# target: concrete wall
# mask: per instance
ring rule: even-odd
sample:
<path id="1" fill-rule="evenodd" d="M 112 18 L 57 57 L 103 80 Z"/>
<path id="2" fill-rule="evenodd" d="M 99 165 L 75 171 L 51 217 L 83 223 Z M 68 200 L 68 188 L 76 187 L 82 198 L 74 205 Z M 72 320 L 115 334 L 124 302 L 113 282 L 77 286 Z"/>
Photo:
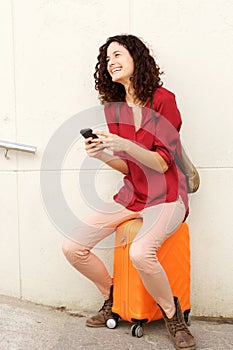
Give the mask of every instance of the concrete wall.
<path id="1" fill-rule="evenodd" d="M 192 307 L 194 315 L 233 317 L 232 289 L 233 285 L 232 255 L 233 159 L 232 134 L 233 124 L 232 114 L 233 68 L 233 2 L 226 0 L 190 0 L 186 1 L 172 0 L 119 1 L 114 5 L 105 0 L 57 0 L 9 0 L 0 2 L 0 41 L 1 45 L 0 66 L 0 139 L 33 145 L 38 147 L 36 155 L 9 152 L 10 159 L 4 158 L 4 151 L 0 149 L 0 238 L 0 293 L 54 306 L 64 305 L 78 309 L 95 309 L 102 299 L 95 287 L 87 280 L 71 269 L 64 259 L 60 247 L 64 237 L 50 220 L 42 201 L 40 185 L 41 162 L 44 150 L 55 131 L 72 116 L 79 112 L 98 105 L 97 95 L 94 89 L 93 72 L 99 47 L 111 34 L 130 33 L 140 36 L 149 44 L 165 74 L 163 79 L 166 87 L 175 92 L 183 118 L 182 139 L 194 162 L 198 166 L 201 177 L 201 188 L 190 200 L 191 214 L 188 220 L 191 233 L 192 263 Z M 79 139 L 71 149 L 64 163 L 62 181 L 65 196 L 73 211 L 84 215 L 88 210 L 77 191 L 77 176 L 81 162 L 85 155 L 82 144 Z M 112 171 L 104 168 L 97 172 L 94 167 L 86 173 L 95 172 L 97 191 L 106 199 L 115 189 L 115 184 L 120 178 Z M 96 249 L 97 254 L 103 257 L 110 270 L 112 263 L 112 249 Z"/>

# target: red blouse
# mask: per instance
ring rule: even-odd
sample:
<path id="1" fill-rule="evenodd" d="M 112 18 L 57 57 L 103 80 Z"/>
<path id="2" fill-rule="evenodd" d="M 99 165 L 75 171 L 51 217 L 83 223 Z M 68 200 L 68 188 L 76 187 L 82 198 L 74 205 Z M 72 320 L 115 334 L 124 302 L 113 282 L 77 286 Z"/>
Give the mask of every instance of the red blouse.
<path id="1" fill-rule="evenodd" d="M 161 203 L 176 201 L 179 195 L 182 197 L 188 214 L 188 201 L 186 180 L 184 175 L 174 162 L 173 155 L 175 151 L 180 152 L 180 142 L 179 131 L 182 123 L 179 111 L 177 107 L 174 94 L 161 86 L 154 92 L 154 103 L 153 108 L 155 112 L 154 114 L 150 108 L 150 100 L 142 110 L 142 116 L 141 127 L 136 131 L 134 124 L 134 120 L 132 110 L 126 103 L 121 103 L 119 111 L 119 124 L 116 120 L 116 103 L 109 104 L 105 108 L 105 114 L 108 127 L 110 132 L 128 139 L 149 150 L 158 152 L 165 160 L 169 168 L 164 174 L 162 174 L 144 165 L 134 158 L 130 156 L 125 152 L 115 152 L 120 158 L 126 162 L 129 170 L 128 174 L 124 178 L 124 184 L 121 188 L 118 193 L 114 195 L 114 200 L 132 211 L 139 211 L 146 207 L 155 205 Z"/>

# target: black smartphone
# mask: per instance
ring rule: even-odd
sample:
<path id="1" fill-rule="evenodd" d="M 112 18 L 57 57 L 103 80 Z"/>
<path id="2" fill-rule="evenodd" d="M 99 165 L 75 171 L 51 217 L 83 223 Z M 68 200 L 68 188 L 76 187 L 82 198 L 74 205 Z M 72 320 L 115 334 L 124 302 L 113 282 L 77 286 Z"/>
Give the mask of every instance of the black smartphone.
<path id="1" fill-rule="evenodd" d="M 99 137 L 95 134 L 94 135 L 92 129 L 88 128 L 87 128 L 85 129 L 80 130 L 81 135 L 85 138 L 90 138 L 88 137 L 97 138 Z M 91 143 L 91 141 L 88 142 Z"/>

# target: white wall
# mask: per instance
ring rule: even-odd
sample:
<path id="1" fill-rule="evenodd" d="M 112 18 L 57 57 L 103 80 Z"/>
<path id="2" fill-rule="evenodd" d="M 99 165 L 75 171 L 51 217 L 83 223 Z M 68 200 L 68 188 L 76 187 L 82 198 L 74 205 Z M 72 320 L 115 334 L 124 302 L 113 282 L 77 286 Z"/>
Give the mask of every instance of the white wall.
<path id="1" fill-rule="evenodd" d="M 94 89 L 93 73 L 99 46 L 111 35 L 130 32 L 143 38 L 152 48 L 161 67 L 166 73 L 164 77 L 165 86 L 175 92 L 183 118 L 182 139 L 201 175 L 201 189 L 191 199 L 191 214 L 188 220 L 190 226 L 192 250 L 192 308 L 195 315 L 232 317 L 233 303 L 232 295 L 233 275 L 231 254 L 233 240 L 232 236 L 233 172 L 232 122 L 233 60 L 233 2 L 226 0 L 190 0 L 186 1 L 172 0 L 119 1 L 114 5 L 105 0 L 96 1 L 92 0 L 33 0 L 0 1 L 0 38 L 1 48 L 0 63 L 0 140 L 12 141 L 37 146 L 37 155 L 9 152 L 10 159 L 4 158 L 4 151 L 0 149 L 0 232 L 1 236 L 0 253 L 0 293 L 55 306 L 64 305 L 78 309 L 93 309 L 98 307 L 101 297 L 93 285 L 70 268 L 61 252 L 62 235 L 50 220 L 42 202 L 40 186 L 40 174 L 42 155 L 51 137 L 61 124 L 77 113 L 98 104 L 97 95 Z M 74 189 L 84 151 L 80 142 L 72 147 L 64 164 L 63 173 L 64 193 L 73 210 L 84 214 L 87 209 L 81 198 Z M 98 172 L 96 183 L 99 191 L 104 198 L 115 189 L 116 176 L 113 171 L 104 169 Z M 111 270 L 112 249 L 96 249 L 103 258 Z"/>

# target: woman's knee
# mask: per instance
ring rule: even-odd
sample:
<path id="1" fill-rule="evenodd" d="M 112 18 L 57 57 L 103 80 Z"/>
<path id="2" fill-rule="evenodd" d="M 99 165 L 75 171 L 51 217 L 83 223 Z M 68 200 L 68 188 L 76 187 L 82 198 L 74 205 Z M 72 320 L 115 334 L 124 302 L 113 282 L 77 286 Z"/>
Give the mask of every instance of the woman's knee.
<path id="1" fill-rule="evenodd" d="M 65 239 L 63 242 L 62 246 L 62 250 L 67 259 L 69 260 L 70 257 L 75 256 L 76 258 L 78 257 L 82 257 L 86 256 L 89 252 L 89 251 L 86 247 L 75 242 L 69 239 Z"/>
<path id="2" fill-rule="evenodd" d="M 129 254 L 130 254 L 130 258 L 134 266 L 137 270 L 143 271 L 147 273 L 156 273 L 161 271 L 161 266 L 158 260 L 155 250 L 151 251 L 151 250 L 146 249 L 138 244 L 132 243 Z"/>
<path id="3" fill-rule="evenodd" d="M 131 244 L 130 251 L 129 250 L 130 260 L 131 260 L 133 264 L 136 269 L 140 269 L 140 270 L 144 269 L 145 262 L 146 260 L 145 253 L 141 247 L 135 244 Z"/>

